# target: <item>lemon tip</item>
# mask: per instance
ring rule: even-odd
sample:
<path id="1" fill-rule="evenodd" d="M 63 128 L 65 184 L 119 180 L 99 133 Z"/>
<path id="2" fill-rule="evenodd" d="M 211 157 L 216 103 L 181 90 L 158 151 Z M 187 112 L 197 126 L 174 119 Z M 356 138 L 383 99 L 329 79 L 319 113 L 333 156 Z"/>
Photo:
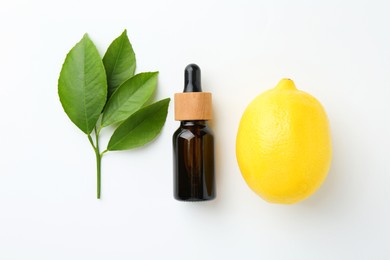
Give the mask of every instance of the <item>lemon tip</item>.
<path id="1" fill-rule="evenodd" d="M 297 89 L 293 80 L 289 78 L 284 78 L 280 80 L 278 84 L 277 84 L 275 88 L 281 90 L 295 90 Z"/>

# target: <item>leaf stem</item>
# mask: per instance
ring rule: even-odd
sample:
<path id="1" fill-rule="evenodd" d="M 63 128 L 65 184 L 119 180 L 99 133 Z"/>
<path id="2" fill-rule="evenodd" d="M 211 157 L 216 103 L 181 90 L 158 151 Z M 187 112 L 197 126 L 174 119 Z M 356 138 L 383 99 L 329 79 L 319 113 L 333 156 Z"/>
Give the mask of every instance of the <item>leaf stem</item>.
<path id="1" fill-rule="evenodd" d="M 99 152 L 99 138 L 98 140 L 99 136 L 100 130 L 98 132 L 96 127 L 94 128 L 95 132 L 96 148 Z"/>
<path id="2" fill-rule="evenodd" d="M 101 125 L 98 129 L 97 131 L 96 129 L 98 128 L 95 127 L 95 131 L 97 134 L 98 135 L 99 135 L 101 130 L 102 130 L 103 127 Z"/>
<path id="3" fill-rule="evenodd" d="M 100 154 L 99 145 L 99 138 L 100 128 L 98 131 L 96 127 L 95 128 L 95 141 L 96 145 L 95 150 L 96 159 L 97 167 L 97 199 L 100 199 L 101 191 L 101 163 L 102 155 L 104 154 Z"/>
<path id="4" fill-rule="evenodd" d="M 101 191 L 101 162 L 102 156 L 99 152 L 97 148 L 95 151 L 97 167 L 97 199 L 100 199 Z"/>
<path id="5" fill-rule="evenodd" d="M 93 140 L 90 134 L 88 134 L 88 139 L 94 150 L 96 150 L 96 148 L 93 142 Z"/>

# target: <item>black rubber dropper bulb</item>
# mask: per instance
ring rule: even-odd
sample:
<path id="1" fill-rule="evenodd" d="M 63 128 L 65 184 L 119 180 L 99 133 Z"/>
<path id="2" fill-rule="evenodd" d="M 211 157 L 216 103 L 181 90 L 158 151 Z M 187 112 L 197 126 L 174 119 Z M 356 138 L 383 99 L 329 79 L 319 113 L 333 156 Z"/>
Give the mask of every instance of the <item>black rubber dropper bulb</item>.
<path id="1" fill-rule="evenodd" d="M 198 65 L 194 64 L 189 64 L 185 69 L 185 78 L 184 91 L 182 92 L 202 92 L 201 81 L 201 71 Z"/>
<path id="2" fill-rule="evenodd" d="M 175 199 L 182 201 L 205 201 L 214 199 L 216 195 L 215 181 L 214 152 L 214 139 L 212 131 L 207 124 L 207 120 L 211 119 L 212 104 L 211 103 L 211 93 L 207 92 L 202 92 L 201 81 L 201 71 L 198 65 L 194 64 L 189 64 L 185 69 L 184 93 L 175 93 L 175 120 L 180 121 L 180 126 L 173 135 L 173 150 L 174 194 Z"/>

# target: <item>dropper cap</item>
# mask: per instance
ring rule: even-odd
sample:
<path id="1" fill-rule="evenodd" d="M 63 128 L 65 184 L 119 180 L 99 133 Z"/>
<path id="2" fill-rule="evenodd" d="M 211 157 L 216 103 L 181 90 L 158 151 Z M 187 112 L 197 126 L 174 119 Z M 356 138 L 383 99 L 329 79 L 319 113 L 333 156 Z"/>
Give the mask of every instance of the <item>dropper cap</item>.
<path id="1" fill-rule="evenodd" d="M 194 64 L 189 64 L 185 69 L 185 80 L 183 93 L 175 93 L 175 120 L 179 121 L 194 120 L 208 120 L 212 119 L 212 97 L 211 93 L 207 92 L 202 92 L 201 81 L 201 71 L 198 65 Z"/>
<path id="2" fill-rule="evenodd" d="M 202 92 L 201 83 L 201 71 L 198 65 L 194 64 L 189 64 L 185 69 L 185 81 L 184 88 L 183 92 Z"/>

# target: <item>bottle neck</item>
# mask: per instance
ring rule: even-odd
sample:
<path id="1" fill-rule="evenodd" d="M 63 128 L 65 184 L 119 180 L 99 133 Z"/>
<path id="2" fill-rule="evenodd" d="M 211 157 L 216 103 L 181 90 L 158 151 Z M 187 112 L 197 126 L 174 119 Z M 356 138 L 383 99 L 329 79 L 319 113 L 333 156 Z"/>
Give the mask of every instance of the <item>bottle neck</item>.
<path id="1" fill-rule="evenodd" d="M 181 126 L 190 126 L 201 125 L 205 126 L 207 125 L 207 121 L 205 120 L 189 120 L 187 121 L 181 121 Z"/>

